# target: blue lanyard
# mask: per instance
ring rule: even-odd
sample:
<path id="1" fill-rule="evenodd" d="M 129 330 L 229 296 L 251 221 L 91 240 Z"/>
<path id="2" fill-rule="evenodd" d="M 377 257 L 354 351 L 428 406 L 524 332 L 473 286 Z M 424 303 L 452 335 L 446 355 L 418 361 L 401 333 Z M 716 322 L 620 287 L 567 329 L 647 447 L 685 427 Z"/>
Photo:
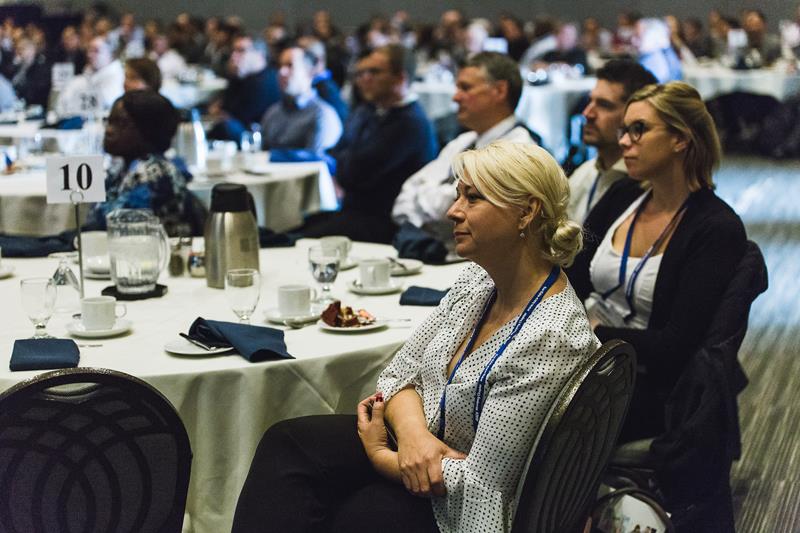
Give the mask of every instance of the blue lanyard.
<path id="1" fill-rule="evenodd" d="M 592 201 L 597 189 L 600 180 L 601 174 L 599 172 L 593 183 L 588 196 L 586 208 L 586 212 L 584 216 L 584 220 L 587 218 L 592 206 Z"/>
<path id="2" fill-rule="evenodd" d="M 604 300 L 621 287 L 625 286 L 625 298 L 630 312 L 623 319 L 626 323 L 636 316 L 636 311 L 634 303 L 634 286 L 645 264 L 660 247 L 673 228 L 677 225 L 680 215 L 687 209 L 690 197 L 685 200 L 656 240 L 646 252 L 634 269 L 629 280 L 625 283 L 627 268 L 627 264 L 630 254 L 631 243 L 635 225 L 648 200 L 653 196 L 650 190 L 636 210 L 627 233 L 619 268 L 618 284 L 600 295 Z"/>
<path id="3" fill-rule="evenodd" d="M 516 322 L 511 333 L 503 343 L 480 374 L 473 409 L 473 428 L 477 431 L 478 422 L 483 408 L 483 398 L 487 379 L 493 367 L 516 336 L 542 300 L 545 294 L 556 281 L 560 273 L 560 267 L 554 266 L 549 275 L 537 292 L 531 299 Z M 489 309 L 496 299 L 496 288 L 491 294 L 484 307 L 478 323 L 475 327 L 468 343 L 446 382 L 440 402 L 439 410 L 440 416 L 437 436 L 440 440 L 444 439 L 446 421 L 445 412 L 447 386 L 451 384 L 455 375 L 465 358 L 471 351 L 477 338 L 478 333 L 486 318 Z"/>

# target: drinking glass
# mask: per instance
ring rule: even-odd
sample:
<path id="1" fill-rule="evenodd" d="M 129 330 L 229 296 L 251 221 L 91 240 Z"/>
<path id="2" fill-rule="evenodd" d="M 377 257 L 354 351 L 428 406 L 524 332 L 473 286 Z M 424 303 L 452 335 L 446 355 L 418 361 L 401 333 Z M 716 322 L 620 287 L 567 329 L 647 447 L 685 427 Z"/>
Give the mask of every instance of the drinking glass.
<path id="1" fill-rule="evenodd" d="M 313 302 L 319 306 L 331 304 L 336 299 L 332 296 L 330 284 L 336 280 L 338 274 L 341 258 L 341 253 L 339 248 L 314 246 L 309 249 L 309 255 L 308 253 L 310 267 L 313 277 L 321 286 L 321 291 L 319 296 Z"/>
<path id="2" fill-rule="evenodd" d="M 46 325 L 53 313 L 56 299 L 56 285 L 52 278 L 28 278 L 20 281 L 22 306 L 35 328 L 33 339 L 53 338 L 46 333 Z"/>
<path id="3" fill-rule="evenodd" d="M 240 323 L 249 324 L 250 319 L 254 312 L 260 297 L 260 275 L 257 269 L 234 269 L 227 271 L 225 283 L 225 292 L 229 303 L 233 311 L 238 317 Z"/>

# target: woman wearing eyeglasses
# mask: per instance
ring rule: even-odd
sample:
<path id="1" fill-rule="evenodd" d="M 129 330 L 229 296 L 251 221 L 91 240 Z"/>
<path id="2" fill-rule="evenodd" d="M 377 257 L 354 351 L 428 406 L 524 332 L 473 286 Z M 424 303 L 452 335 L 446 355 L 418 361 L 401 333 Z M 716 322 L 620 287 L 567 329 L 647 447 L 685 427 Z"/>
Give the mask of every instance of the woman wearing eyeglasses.
<path id="1" fill-rule="evenodd" d="M 562 271 L 581 246 L 581 227 L 566 218 L 569 189 L 562 169 L 546 151 L 536 146 L 499 141 L 481 149 L 464 152 L 456 157 L 457 197 L 448 212 L 458 254 L 472 261 L 462 272 L 445 298 L 398 352 L 378 380 L 379 393 L 364 400 L 358 405 L 358 414 L 308 417 L 282 422 L 269 429 L 259 445 L 236 509 L 233 531 L 237 533 L 269 531 L 426 532 L 510 531 L 513 516 L 515 495 L 525 462 L 552 404 L 572 374 L 599 347 L 581 304 Z M 384 419 L 395 429 L 397 448 L 391 448 Z"/>
<path id="2" fill-rule="evenodd" d="M 642 182 L 642 193 L 631 205 L 612 194 L 602 198 L 585 224 L 588 234 L 585 247 L 568 273 L 578 295 L 585 301 L 590 321 L 601 341 L 617 338 L 630 342 L 636 349 L 639 369 L 634 397 L 621 439 L 625 441 L 651 437 L 664 432 L 664 401 L 691 355 L 701 346 L 711 319 L 745 249 L 746 234 L 739 216 L 713 192 L 712 173 L 719 163 L 721 150 L 713 121 L 695 88 L 680 81 L 659 85 L 650 85 L 633 94 L 628 102 L 618 139 L 630 177 Z"/>

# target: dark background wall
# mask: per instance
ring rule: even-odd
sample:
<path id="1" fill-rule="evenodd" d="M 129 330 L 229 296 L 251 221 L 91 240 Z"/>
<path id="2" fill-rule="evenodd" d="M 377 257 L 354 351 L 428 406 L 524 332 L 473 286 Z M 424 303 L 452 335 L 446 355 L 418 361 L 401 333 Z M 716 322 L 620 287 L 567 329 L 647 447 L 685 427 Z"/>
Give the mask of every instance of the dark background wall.
<path id="1" fill-rule="evenodd" d="M 398 9 L 407 9 L 414 20 L 432 22 L 438 19 L 441 12 L 452 7 L 462 8 L 469 17 L 483 16 L 494 20 L 501 12 L 508 11 L 527 21 L 540 14 L 550 14 L 566 20 L 579 20 L 588 16 L 596 16 L 605 26 L 615 26 L 616 14 L 622 10 L 636 10 L 645 15 L 657 16 L 674 14 L 680 17 L 695 16 L 705 21 L 708 11 L 715 8 L 734 16 L 744 7 L 757 7 L 767 15 L 770 26 L 776 30 L 778 20 L 791 17 L 798 3 L 785 0 L 770 0 L 733 2 L 723 1 L 709 3 L 695 0 L 586 0 L 577 2 L 566 0 L 500 0 L 494 1 L 460 0 L 448 2 L 417 0 L 337 0 L 332 2 L 316 0 L 209 0 L 185 2 L 165 0 L 123 0 L 108 3 L 119 9 L 130 9 L 143 18 L 151 17 L 170 19 L 184 10 L 201 16 L 233 14 L 242 16 L 248 28 L 253 31 L 262 29 L 271 11 L 284 10 L 291 25 L 308 18 L 318 9 L 328 9 L 333 15 L 335 23 L 344 30 L 350 31 L 376 13 L 390 14 Z M 92 0 L 74 0 L 66 4 L 76 9 L 90 5 Z M 64 3 L 44 2 L 45 6 L 64 6 Z"/>

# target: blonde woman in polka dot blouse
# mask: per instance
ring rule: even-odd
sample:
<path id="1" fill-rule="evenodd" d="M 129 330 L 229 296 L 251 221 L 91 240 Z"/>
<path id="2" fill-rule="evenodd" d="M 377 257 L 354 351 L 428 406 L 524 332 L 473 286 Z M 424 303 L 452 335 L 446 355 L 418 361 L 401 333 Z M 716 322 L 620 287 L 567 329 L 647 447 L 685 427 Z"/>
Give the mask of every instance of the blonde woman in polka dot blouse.
<path id="1" fill-rule="evenodd" d="M 458 155 L 452 166 L 458 180 L 456 199 L 447 214 L 453 223 L 456 252 L 470 261 L 433 314 L 420 326 L 380 376 L 377 393 L 359 403 L 356 420 L 351 416 L 308 417 L 280 423 L 269 430 L 260 444 L 236 511 L 234 531 L 378 531 L 509 532 L 514 513 L 514 498 L 527 455 L 537 439 L 552 403 L 571 375 L 599 346 L 581 304 L 560 267 L 568 265 L 581 246 L 581 227 L 565 218 L 569 189 L 563 172 L 549 154 L 539 147 L 502 141 Z M 397 446 L 389 441 L 386 425 L 395 431 Z"/>

